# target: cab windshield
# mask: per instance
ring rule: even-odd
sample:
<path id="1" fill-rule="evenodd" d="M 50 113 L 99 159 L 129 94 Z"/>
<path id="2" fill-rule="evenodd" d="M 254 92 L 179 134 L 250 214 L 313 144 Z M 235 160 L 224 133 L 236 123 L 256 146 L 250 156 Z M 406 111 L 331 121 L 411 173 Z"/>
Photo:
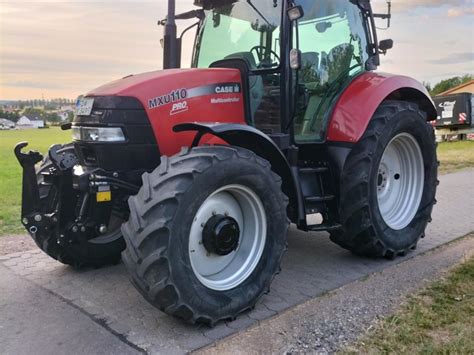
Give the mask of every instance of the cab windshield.
<path id="1" fill-rule="evenodd" d="M 205 11 L 206 16 L 198 34 L 193 64 L 194 67 L 206 68 L 218 60 L 234 58 L 244 59 L 252 70 L 275 68 L 279 66 L 281 9 L 282 0 L 262 1 L 239 0 L 237 1 L 229 1 Z"/>

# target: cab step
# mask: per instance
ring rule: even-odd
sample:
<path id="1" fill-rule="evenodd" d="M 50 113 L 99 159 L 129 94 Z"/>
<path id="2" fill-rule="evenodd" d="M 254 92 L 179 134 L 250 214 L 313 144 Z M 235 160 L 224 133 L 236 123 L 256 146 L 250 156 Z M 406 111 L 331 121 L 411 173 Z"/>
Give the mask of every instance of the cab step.
<path id="1" fill-rule="evenodd" d="M 315 173 L 324 173 L 329 171 L 328 167 L 308 167 L 304 168 L 301 168 L 299 169 L 300 173 L 306 173 L 304 174 Z"/>
<path id="2" fill-rule="evenodd" d="M 322 231 L 332 231 L 339 230 L 343 227 L 342 226 L 341 224 L 319 224 L 315 225 L 311 225 L 307 226 L 308 231 L 313 231 L 317 232 Z"/>
<path id="3" fill-rule="evenodd" d="M 329 201 L 333 201 L 335 198 L 335 196 L 333 195 L 327 195 L 325 196 L 309 196 L 305 197 L 305 201 L 311 203 L 325 202 Z"/>

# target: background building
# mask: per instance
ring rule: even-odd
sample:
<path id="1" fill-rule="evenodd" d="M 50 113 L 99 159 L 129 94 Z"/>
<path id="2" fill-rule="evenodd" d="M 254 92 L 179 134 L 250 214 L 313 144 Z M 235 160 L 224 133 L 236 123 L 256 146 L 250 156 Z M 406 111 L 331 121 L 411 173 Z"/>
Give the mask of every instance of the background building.
<path id="1" fill-rule="evenodd" d="M 31 117 L 23 114 L 17 122 L 16 127 L 20 129 L 21 129 L 45 128 L 45 123 L 43 119 L 39 117 Z"/>
<path id="2" fill-rule="evenodd" d="M 438 96 L 444 96 L 456 94 L 461 93 L 473 93 L 474 95 L 474 80 L 472 80 L 468 82 L 448 90 L 439 94 Z"/>

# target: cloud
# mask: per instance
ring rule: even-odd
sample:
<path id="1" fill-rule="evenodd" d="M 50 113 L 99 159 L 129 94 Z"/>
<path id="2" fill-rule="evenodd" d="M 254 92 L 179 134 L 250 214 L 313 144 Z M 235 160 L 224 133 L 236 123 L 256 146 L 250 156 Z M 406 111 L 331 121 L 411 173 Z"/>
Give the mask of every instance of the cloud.
<path id="1" fill-rule="evenodd" d="M 104 0 L 92 2 L 63 0 L 59 1 L 15 0 L 0 0 L 0 98 L 24 98 L 36 96 L 44 93 L 45 97 L 65 96 L 74 97 L 95 87 L 130 74 L 160 69 L 162 50 L 159 43 L 163 29 L 157 26 L 157 20 L 165 17 L 166 7 L 164 1 L 114 1 Z M 183 54 L 183 63 L 190 63 L 192 44 L 188 43 Z M 183 11 L 190 8 L 191 1 L 177 1 L 177 11 Z M 179 25 L 181 29 L 189 23 L 183 20 Z M 189 41 L 193 37 L 189 33 L 185 38 Z"/>
<path id="2" fill-rule="evenodd" d="M 447 57 L 441 59 L 429 60 L 430 63 L 440 65 L 452 64 L 473 63 L 474 61 L 474 53 L 472 52 L 465 52 L 463 53 L 453 53 L 451 56 Z"/>
<path id="3" fill-rule="evenodd" d="M 404 11 L 411 10 L 419 8 L 432 9 L 440 8 L 448 5 L 453 8 L 472 8 L 472 0 L 450 0 L 449 3 L 445 0 L 393 0 L 392 4 L 394 11 Z M 374 0 L 373 2 L 375 6 L 380 9 L 383 7 L 387 0 Z"/>
<path id="4" fill-rule="evenodd" d="M 394 5 L 405 8 L 410 8 L 423 7 L 430 8 L 443 6 L 447 4 L 446 0 L 400 0 L 393 3 Z M 460 7 L 472 5 L 471 0 L 450 0 L 449 3 L 450 6 Z"/>
<path id="5" fill-rule="evenodd" d="M 7 82 L 6 81 L 5 86 L 12 87 L 25 88 L 46 89 L 46 90 L 51 89 L 62 89 L 66 88 L 64 86 L 59 84 L 60 83 L 42 82 L 29 81 L 23 80 L 25 81 L 19 81 Z"/>
<path id="6" fill-rule="evenodd" d="M 448 9 L 448 14 L 447 12 L 448 17 L 459 17 L 467 15 L 473 15 L 474 13 L 474 7 L 460 8 L 462 7 L 455 7 Z"/>

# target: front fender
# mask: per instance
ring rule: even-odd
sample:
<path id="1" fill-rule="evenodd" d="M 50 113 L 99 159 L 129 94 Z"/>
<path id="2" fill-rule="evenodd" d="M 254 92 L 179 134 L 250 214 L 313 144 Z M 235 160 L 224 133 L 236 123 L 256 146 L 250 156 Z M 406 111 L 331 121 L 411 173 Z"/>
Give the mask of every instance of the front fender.
<path id="1" fill-rule="evenodd" d="M 416 80 L 405 76 L 401 76 L 383 73 L 368 72 L 359 76 L 347 87 L 338 100 L 330 117 L 327 133 L 327 141 L 353 143 L 358 142 L 364 133 L 374 113 L 383 101 L 389 99 L 415 102 L 427 115 L 427 122 L 435 119 L 437 115 L 435 106 L 429 94 L 424 86 Z"/>
<path id="2" fill-rule="evenodd" d="M 230 145 L 245 148 L 254 152 L 254 153 L 270 162 L 274 171 L 282 178 L 282 191 L 288 196 L 290 204 L 289 209 L 290 219 L 295 222 L 298 218 L 298 212 L 302 203 L 301 198 L 296 192 L 297 186 L 292 174 L 289 164 L 285 156 L 272 139 L 259 130 L 250 126 L 238 124 L 198 123 L 186 123 L 173 126 L 173 132 L 197 131 L 197 135 L 193 145 L 198 145 L 200 137 L 205 134 L 209 134 L 219 138 Z"/>

